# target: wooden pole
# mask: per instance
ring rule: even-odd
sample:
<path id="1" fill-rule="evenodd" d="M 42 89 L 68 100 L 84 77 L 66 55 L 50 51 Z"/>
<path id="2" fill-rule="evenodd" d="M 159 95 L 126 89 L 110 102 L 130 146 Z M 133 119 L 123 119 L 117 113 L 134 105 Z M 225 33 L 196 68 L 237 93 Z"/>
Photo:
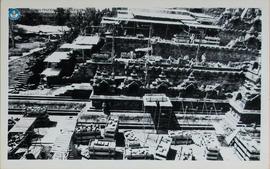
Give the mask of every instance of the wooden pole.
<path id="1" fill-rule="evenodd" d="M 196 60 L 196 64 L 197 66 L 199 61 L 198 57 L 201 43 L 202 39 L 203 32 L 201 30 L 200 32 L 200 36 L 199 43 L 197 49 L 196 55 L 196 59 L 195 62 Z"/>
<path id="2" fill-rule="evenodd" d="M 165 39 L 167 39 L 168 26 L 168 25 L 167 23 L 166 28 Z"/>

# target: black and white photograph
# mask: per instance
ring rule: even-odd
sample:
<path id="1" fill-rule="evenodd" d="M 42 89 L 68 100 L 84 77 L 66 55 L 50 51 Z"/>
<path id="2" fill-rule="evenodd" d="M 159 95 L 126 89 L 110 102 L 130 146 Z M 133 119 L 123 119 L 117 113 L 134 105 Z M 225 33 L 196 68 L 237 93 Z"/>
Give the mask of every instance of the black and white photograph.
<path id="1" fill-rule="evenodd" d="M 6 57 L 8 70 L 7 106 L 6 119 L 6 156 L 8 161 L 47 160 L 86 160 L 90 161 L 125 160 L 127 165 L 129 160 L 206 161 L 210 162 L 219 161 L 239 162 L 246 161 L 261 161 L 263 148 L 262 139 L 262 109 L 263 58 L 263 9 L 255 7 L 234 8 L 230 7 L 199 7 L 190 8 L 178 6 L 164 7 L 132 7 L 128 6 L 94 7 L 62 7 L 46 8 L 41 6 L 37 8 L 8 8 L 8 32 L 8 53 Z"/>

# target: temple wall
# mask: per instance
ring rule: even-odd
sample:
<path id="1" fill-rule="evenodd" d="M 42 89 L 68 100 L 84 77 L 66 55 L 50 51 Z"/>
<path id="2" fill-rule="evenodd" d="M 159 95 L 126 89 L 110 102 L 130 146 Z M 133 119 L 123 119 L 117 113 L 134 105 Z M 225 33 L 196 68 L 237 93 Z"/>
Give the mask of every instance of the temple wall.
<path id="1" fill-rule="evenodd" d="M 220 45 L 223 45 L 224 46 L 228 44 L 231 40 L 235 40 L 236 39 L 240 36 L 247 33 L 245 32 L 247 31 L 241 30 L 233 30 L 230 29 L 222 31 L 219 33 L 220 41 L 221 39 Z"/>
<path id="2" fill-rule="evenodd" d="M 228 103 L 224 102 L 218 102 L 214 104 L 210 101 L 211 102 L 206 102 L 203 106 L 204 100 L 200 100 L 196 101 L 192 100 L 188 101 L 188 99 L 182 103 L 181 101 L 174 99 L 172 100 L 171 100 L 173 107 L 173 111 L 177 111 L 179 114 L 183 113 L 183 109 L 182 106 L 187 107 L 186 113 L 201 114 L 207 114 L 212 115 L 219 114 L 223 114 L 228 111 L 229 111 L 230 106 Z M 110 99 L 104 99 L 100 98 L 90 97 L 90 99 L 92 103 L 95 108 L 100 109 L 102 108 L 102 103 L 105 102 L 110 106 L 110 110 L 114 111 L 117 110 L 128 110 L 126 109 L 133 110 L 139 110 L 143 111 L 143 100 L 141 99 L 128 100 L 123 98 L 124 99 L 113 99 L 113 97 Z M 197 108 L 196 112 L 193 110 Z"/>

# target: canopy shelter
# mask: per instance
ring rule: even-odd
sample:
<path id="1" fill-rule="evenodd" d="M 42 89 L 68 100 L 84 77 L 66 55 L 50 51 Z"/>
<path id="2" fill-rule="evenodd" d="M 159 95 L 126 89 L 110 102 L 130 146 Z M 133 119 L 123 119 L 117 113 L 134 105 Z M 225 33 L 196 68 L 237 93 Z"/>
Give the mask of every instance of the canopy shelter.
<path id="1" fill-rule="evenodd" d="M 101 23 L 102 24 L 119 24 L 119 22 L 117 21 L 106 20 L 102 20 Z"/>
<path id="2" fill-rule="evenodd" d="M 64 44 L 59 48 L 64 49 L 71 49 L 76 50 L 79 49 L 77 50 L 83 49 L 81 50 L 90 49 L 88 50 L 92 49 L 93 45 L 83 45 L 75 44 L 71 43 L 73 44 L 67 43 L 65 44 Z"/>
<path id="3" fill-rule="evenodd" d="M 99 36 L 96 35 L 92 36 L 78 36 L 71 44 L 67 43 L 62 45 L 60 48 L 61 49 L 79 50 L 83 51 L 82 52 L 82 55 L 84 61 L 85 59 L 85 50 L 90 50 L 95 46 L 93 45 L 97 45 L 100 41 L 101 40 Z"/>
<path id="4" fill-rule="evenodd" d="M 53 53 L 47 57 L 44 61 L 45 62 L 55 63 L 59 63 L 63 60 L 68 60 L 72 57 L 69 55 L 69 52 L 55 52 Z"/>
<path id="5" fill-rule="evenodd" d="M 24 117 L 20 119 L 9 132 L 10 133 L 20 133 L 25 134 L 33 125 L 36 120 L 35 116 L 34 118 L 32 117 Z"/>
<path id="6" fill-rule="evenodd" d="M 175 21 L 165 21 L 161 20 L 147 19 L 142 19 L 128 18 L 110 17 L 103 17 L 103 20 L 114 21 L 123 21 L 130 22 L 147 23 L 157 24 L 174 25 L 183 25 L 196 28 L 214 29 L 221 29 L 221 27 L 217 25 L 207 25 L 201 24 L 196 21 L 191 20 L 181 21 L 183 20 Z"/>
<path id="7" fill-rule="evenodd" d="M 132 11 L 132 12 L 135 18 L 136 17 L 142 17 L 159 18 L 175 20 L 194 20 L 195 22 L 195 18 L 194 18 L 189 15 L 175 14 L 159 12 L 145 11 L 138 11 L 136 10 Z"/>
<path id="8" fill-rule="evenodd" d="M 72 44 L 81 45 L 97 45 L 99 43 L 100 39 L 100 37 L 98 36 L 78 36 L 73 42 Z"/>

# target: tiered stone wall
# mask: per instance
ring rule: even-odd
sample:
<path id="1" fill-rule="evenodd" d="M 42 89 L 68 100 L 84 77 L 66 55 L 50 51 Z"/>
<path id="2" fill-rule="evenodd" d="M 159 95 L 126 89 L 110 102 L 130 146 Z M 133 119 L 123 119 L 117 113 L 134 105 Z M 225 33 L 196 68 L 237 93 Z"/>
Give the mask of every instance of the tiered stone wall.
<path id="1" fill-rule="evenodd" d="M 207 61 L 214 62 L 228 63 L 229 62 L 239 62 L 255 60 L 259 55 L 258 51 L 249 49 L 238 49 L 240 48 L 231 49 L 223 47 L 219 47 L 205 46 L 201 45 L 199 52 L 199 57 L 206 52 L 206 57 Z M 187 55 L 191 58 L 195 58 L 198 45 L 190 44 L 180 44 L 168 42 L 159 42 L 153 45 L 153 55 L 158 55 L 167 58 L 170 56 L 179 57 Z M 133 51 L 137 48 L 143 48 L 147 47 L 148 39 L 135 39 L 121 38 L 117 37 L 119 38 L 115 38 L 115 50 L 116 54 L 120 55 L 120 52 L 128 52 Z M 111 52 L 111 44 L 110 46 L 111 39 L 107 39 L 108 44 L 104 46 L 102 50 Z M 231 38 L 230 35 L 226 35 L 226 38 Z"/>
<path id="2" fill-rule="evenodd" d="M 145 39 L 131 38 L 132 39 L 127 38 L 115 37 L 114 41 L 115 47 L 115 53 L 118 55 L 120 55 L 121 52 L 128 52 L 133 51 L 137 48 L 143 48 L 147 47 L 148 41 L 149 40 Z M 111 38 L 107 38 L 106 40 L 106 44 L 102 47 L 102 51 L 105 52 L 111 52 L 112 48 L 111 44 L 112 40 Z"/>
<path id="3" fill-rule="evenodd" d="M 248 50 L 238 49 L 231 49 L 223 47 L 219 47 L 201 46 L 199 52 L 199 57 L 203 55 L 205 52 L 206 56 L 206 60 L 212 62 L 218 62 L 227 64 L 229 62 L 239 62 L 250 61 L 254 60 L 258 57 L 259 53 L 257 51 L 246 49 Z M 162 43 L 158 43 L 153 46 L 154 54 L 155 55 L 159 55 L 166 58 L 170 56 L 179 57 L 187 55 L 191 58 L 196 58 L 197 45 L 183 44 L 164 43 L 166 42 Z"/>

